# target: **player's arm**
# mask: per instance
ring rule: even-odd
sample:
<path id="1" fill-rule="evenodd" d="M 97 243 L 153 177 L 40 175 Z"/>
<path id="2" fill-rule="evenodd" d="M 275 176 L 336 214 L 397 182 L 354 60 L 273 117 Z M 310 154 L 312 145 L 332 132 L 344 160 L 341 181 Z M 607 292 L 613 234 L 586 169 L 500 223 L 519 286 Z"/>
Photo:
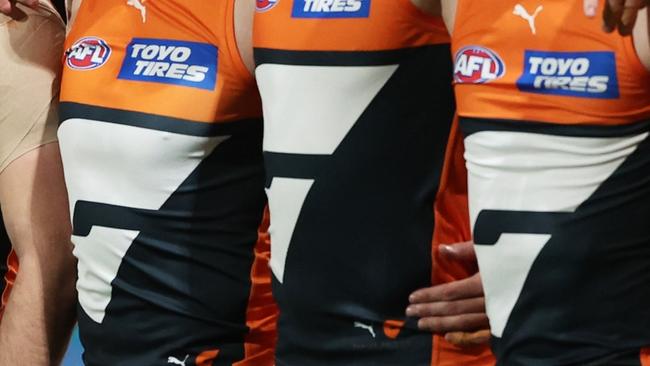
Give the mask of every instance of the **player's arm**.
<path id="1" fill-rule="evenodd" d="M 234 13 L 235 21 L 235 33 L 237 45 L 242 59 L 248 70 L 253 74 L 255 66 L 253 54 L 253 21 L 255 10 L 255 6 L 253 1 L 243 0 L 236 0 Z"/>
<path id="2" fill-rule="evenodd" d="M 20 365 L 43 366 L 55 365 L 59 363 L 65 351 L 75 319 L 76 292 L 74 287 L 76 276 L 76 266 L 70 241 L 71 226 L 68 217 L 68 204 L 59 153 L 58 144 L 48 144 L 25 154 L 13 162 L 0 174 L 0 198 L 6 228 L 19 261 L 18 274 L 0 325 L 0 365 Z"/>
<path id="3" fill-rule="evenodd" d="M 630 35 L 633 31 L 638 17 L 639 11 L 647 6 L 650 0 L 607 0 L 603 16 L 604 30 L 609 33 L 618 30 L 623 35 Z"/>
<path id="4" fill-rule="evenodd" d="M 0 12 L 8 15 L 12 13 L 13 12 L 15 8 L 14 3 L 19 2 L 23 4 L 34 8 L 38 6 L 39 2 L 39 0 L 0 0 Z"/>
<path id="5" fill-rule="evenodd" d="M 67 197 L 58 145 L 54 143 L 49 143 L 27 152 L 14 160 L 0 174 L 0 203 L 6 228 L 19 262 L 19 270 L 0 325 L 0 365 L 18 365 L 47 366 L 58 365 L 65 351 L 75 319 L 76 293 L 75 289 L 76 267 L 70 240 L 71 229 Z M 17 6 L 15 0 L 0 0 L 0 11 L 19 17 L 24 15 Z M 41 69 L 52 68 L 58 64 L 58 55 L 52 54 L 50 58 L 39 59 L 38 64 Z M 43 33 L 27 39 L 33 40 L 40 39 L 45 32 L 52 31 L 49 26 L 42 26 L 33 31 Z M 34 108 L 19 97 L 12 101 L 17 108 Z M 33 7 L 39 7 L 38 0 L 18 0 L 20 4 Z M 34 45 L 26 41 L 21 46 L 26 50 Z M 33 123 L 26 119 L 23 123 Z"/>
<path id="6" fill-rule="evenodd" d="M 414 5 L 426 13 L 435 16 L 441 16 L 442 14 L 441 0 L 410 0 Z"/>
<path id="7" fill-rule="evenodd" d="M 488 342 L 490 337 L 488 317 L 485 313 L 485 302 L 480 274 L 477 273 L 468 278 L 415 291 L 409 298 L 410 303 L 406 311 L 407 316 L 420 318 L 418 322 L 420 329 L 436 333 L 443 334 L 448 341 L 461 346 L 483 344 Z M 475 263 L 476 259 L 472 242 L 466 242 L 457 244 L 440 246 L 441 255 L 447 260 Z"/>
<path id="8" fill-rule="evenodd" d="M 442 16 L 448 29 L 450 33 L 454 26 L 455 15 L 457 3 L 457 0 L 410 0 L 413 4 L 424 12 L 430 15 L 435 16 Z"/>
<path id="9" fill-rule="evenodd" d="M 608 33 L 616 31 L 623 35 L 633 35 L 633 39 L 636 51 L 639 58 L 646 68 L 650 71 L 650 23 L 648 20 L 650 17 L 650 0 L 583 0 L 584 8 L 584 13 L 589 17 L 596 17 L 600 3 L 604 2 L 602 17 L 603 23 L 603 30 Z"/>

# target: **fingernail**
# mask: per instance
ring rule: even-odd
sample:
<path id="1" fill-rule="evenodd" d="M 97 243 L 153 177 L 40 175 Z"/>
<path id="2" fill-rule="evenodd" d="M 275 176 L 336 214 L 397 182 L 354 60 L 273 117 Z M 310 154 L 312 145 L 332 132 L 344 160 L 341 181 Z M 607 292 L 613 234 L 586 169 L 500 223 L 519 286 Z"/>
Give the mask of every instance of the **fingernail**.
<path id="1" fill-rule="evenodd" d="M 447 244 L 441 244 L 439 248 L 439 251 L 444 254 L 452 254 L 453 252 L 452 246 Z"/>
<path id="2" fill-rule="evenodd" d="M 412 316 L 414 313 L 414 308 L 410 306 L 406 308 L 406 315 L 408 316 Z"/>
<path id="3" fill-rule="evenodd" d="M 413 294 L 412 293 L 409 297 L 409 302 L 415 302 L 417 299 L 417 297 Z"/>

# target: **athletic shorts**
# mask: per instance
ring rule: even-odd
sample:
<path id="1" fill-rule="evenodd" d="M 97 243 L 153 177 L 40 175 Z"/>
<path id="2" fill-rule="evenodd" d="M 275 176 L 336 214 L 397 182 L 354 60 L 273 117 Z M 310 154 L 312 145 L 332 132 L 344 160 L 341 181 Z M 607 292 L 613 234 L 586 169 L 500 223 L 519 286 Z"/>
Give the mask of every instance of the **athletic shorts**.
<path id="1" fill-rule="evenodd" d="M 57 111 L 60 77 L 60 58 L 62 54 L 65 31 L 64 23 L 57 11 L 47 2 L 43 2 L 36 11 L 20 5 L 13 18 L 0 13 L 0 173 L 12 162 L 25 153 L 45 144 L 56 141 Z"/>

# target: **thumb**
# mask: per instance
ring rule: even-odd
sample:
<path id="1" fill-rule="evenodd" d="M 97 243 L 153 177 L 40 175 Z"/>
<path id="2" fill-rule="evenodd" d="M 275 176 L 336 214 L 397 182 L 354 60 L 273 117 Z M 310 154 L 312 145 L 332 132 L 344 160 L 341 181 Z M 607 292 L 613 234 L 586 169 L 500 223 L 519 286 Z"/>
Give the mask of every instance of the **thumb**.
<path id="1" fill-rule="evenodd" d="M 476 255 L 474 249 L 474 244 L 471 240 L 466 242 L 464 242 L 447 245 L 447 244 L 440 245 L 439 250 L 440 254 L 447 260 L 452 260 L 468 262 L 476 262 Z"/>

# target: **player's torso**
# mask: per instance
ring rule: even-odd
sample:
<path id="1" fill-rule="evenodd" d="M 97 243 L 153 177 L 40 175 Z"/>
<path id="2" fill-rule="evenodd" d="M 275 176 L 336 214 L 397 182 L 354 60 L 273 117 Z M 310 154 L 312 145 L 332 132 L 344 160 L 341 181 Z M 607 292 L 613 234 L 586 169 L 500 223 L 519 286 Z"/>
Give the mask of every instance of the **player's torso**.
<path id="1" fill-rule="evenodd" d="M 431 361 L 432 336 L 415 330 L 415 320 L 403 318 L 410 291 L 431 284 L 431 238 L 433 227 L 433 204 L 453 109 L 449 71 L 451 67 L 446 33 L 439 19 L 428 17 L 408 1 L 344 0 L 331 1 L 281 0 L 257 2 L 254 36 L 257 80 L 263 100 L 265 119 L 264 147 L 271 218 L 272 251 L 271 262 L 275 282 L 274 293 L 280 307 L 279 338 L 276 361 L 278 365 L 429 365 Z"/>
<path id="2" fill-rule="evenodd" d="M 148 365 L 183 362 L 194 365 L 230 365 L 243 358 L 253 250 L 264 207 L 261 108 L 253 80 L 241 60 L 234 40 L 232 0 L 219 2 L 154 0 L 145 1 L 85 0 L 69 37 L 63 82 L 60 139 L 73 220 L 75 253 L 79 260 L 80 326 L 86 348 L 85 361 L 91 365 Z"/>
<path id="3" fill-rule="evenodd" d="M 455 60 L 454 75 L 469 174 L 470 214 L 494 340 L 493 347 L 501 365 L 526 365 L 623 364 L 628 356 L 638 362 L 639 348 L 650 344 L 650 321 L 646 309 L 650 279 L 650 230 L 646 222 L 650 211 L 650 121 L 650 78 L 635 54 L 632 39 L 601 33 L 599 19 L 587 19 L 583 14 L 582 1 L 494 1 L 489 4 L 460 0 L 458 6 L 452 43 Z"/>

